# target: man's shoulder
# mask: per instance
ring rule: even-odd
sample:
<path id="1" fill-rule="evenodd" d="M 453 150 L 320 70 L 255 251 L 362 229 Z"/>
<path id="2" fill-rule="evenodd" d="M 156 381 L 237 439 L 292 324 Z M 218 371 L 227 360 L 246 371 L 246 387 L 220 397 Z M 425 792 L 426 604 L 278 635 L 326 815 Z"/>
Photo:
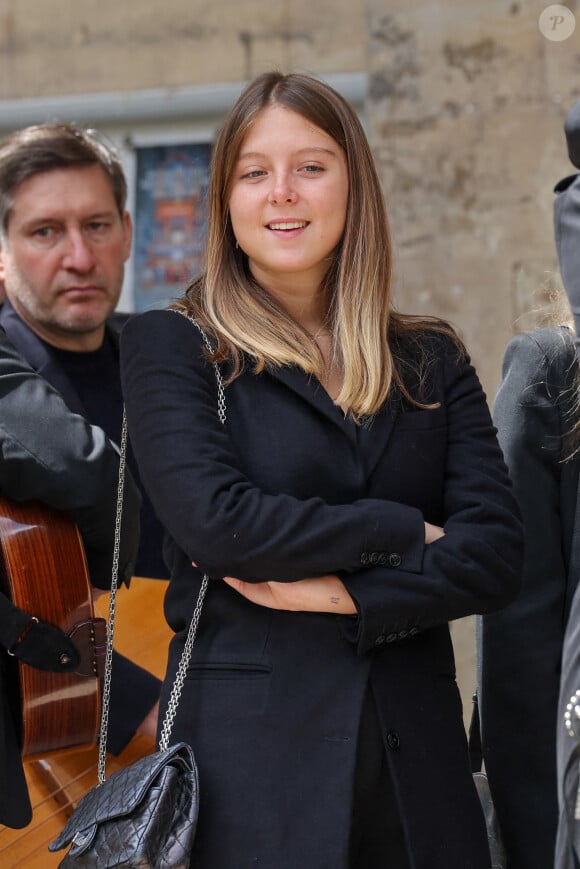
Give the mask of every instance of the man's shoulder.
<path id="1" fill-rule="evenodd" d="M 0 324 L 4 326 L 7 322 L 20 320 L 10 303 L 6 298 L 0 305 Z"/>
<path id="2" fill-rule="evenodd" d="M 115 333 L 119 334 L 127 321 L 136 314 L 128 312 L 115 311 L 107 318 L 106 323 L 108 327 Z"/>
<path id="3" fill-rule="evenodd" d="M 5 331 L 10 341 L 35 369 L 41 367 L 46 361 L 45 347 L 36 334 L 27 326 L 7 300 L 0 305 L 0 325 Z"/>

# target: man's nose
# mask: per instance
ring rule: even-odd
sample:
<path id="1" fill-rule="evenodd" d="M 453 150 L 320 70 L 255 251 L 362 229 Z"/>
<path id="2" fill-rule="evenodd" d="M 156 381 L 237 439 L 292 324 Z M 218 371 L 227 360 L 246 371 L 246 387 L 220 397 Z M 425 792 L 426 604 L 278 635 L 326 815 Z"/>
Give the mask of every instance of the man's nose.
<path id="1" fill-rule="evenodd" d="M 63 259 L 63 266 L 70 270 L 81 272 L 90 271 L 94 264 L 94 256 L 91 245 L 84 236 L 82 232 L 76 230 L 68 233 L 65 243 L 66 247 Z"/>

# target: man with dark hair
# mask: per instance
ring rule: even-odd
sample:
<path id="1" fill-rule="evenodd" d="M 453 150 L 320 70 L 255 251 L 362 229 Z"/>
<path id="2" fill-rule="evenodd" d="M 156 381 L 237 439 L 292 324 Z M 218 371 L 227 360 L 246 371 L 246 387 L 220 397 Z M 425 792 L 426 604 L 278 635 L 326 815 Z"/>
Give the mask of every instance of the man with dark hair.
<path id="1" fill-rule="evenodd" d="M 39 501 L 67 513 L 77 524 L 81 533 L 92 584 L 106 589 L 110 581 L 111 552 L 113 548 L 119 463 L 117 454 L 101 430 L 88 424 L 83 418 L 70 412 L 57 392 L 18 355 L 0 327 L 0 494 L 15 501 Z M 79 654 L 72 641 L 57 626 L 36 620 L 34 613 L 25 612 L 0 593 L 0 782 L 0 823 L 15 827 L 25 826 L 30 820 L 31 810 L 20 757 L 16 723 L 18 712 L 6 678 L 7 652 L 30 666 L 57 672 L 75 671 L 79 662 Z M 129 474 L 126 479 L 118 577 L 126 581 L 130 579 L 139 538 L 138 513 L 140 496 Z"/>
<path id="2" fill-rule="evenodd" d="M 125 212 L 127 193 L 127 185 L 122 165 L 115 150 L 94 130 L 88 130 L 73 124 L 52 123 L 33 126 L 17 131 L 5 139 L 0 145 L 0 233 L 5 236 L 14 202 L 12 194 L 26 180 L 41 173 L 58 169 L 100 166 L 110 185 L 118 212 L 123 217 Z"/>
<path id="3" fill-rule="evenodd" d="M 0 311 L 0 321 L 14 345 L 38 373 L 59 391 L 70 409 L 102 429 L 113 442 L 119 444 L 123 404 L 119 375 L 118 334 L 127 315 L 113 314 L 121 292 L 125 264 L 130 252 L 132 229 L 126 205 L 126 183 L 120 161 L 114 149 L 95 133 L 71 124 L 43 124 L 15 132 L 0 144 L 0 276 L 7 298 Z M 159 681 L 146 671 L 116 655 L 114 670 L 109 748 L 116 753 L 122 749 L 141 722 L 147 732 L 155 732 Z M 161 556 L 162 530 L 145 493 L 141 510 L 141 541 L 134 574 L 161 579 L 168 575 Z M 138 472 L 130 450 L 127 460 L 138 482 Z"/>

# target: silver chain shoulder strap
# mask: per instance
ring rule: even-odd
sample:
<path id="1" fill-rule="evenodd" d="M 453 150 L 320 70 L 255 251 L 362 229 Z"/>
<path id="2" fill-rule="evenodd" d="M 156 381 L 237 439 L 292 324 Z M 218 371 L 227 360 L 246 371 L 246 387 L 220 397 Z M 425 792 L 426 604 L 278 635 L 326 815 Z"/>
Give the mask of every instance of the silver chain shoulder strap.
<path id="1" fill-rule="evenodd" d="M 126 412 L 124 407 L 122 426 L 114 542 L 105 670 L 102 694 L 102 704 L 99 737 L 98 780 L 100 785 L 106 780 L 106 749 L 109 715 L 112 667 L 112 660 L 119 563 L 120 541 L 126 462 L 127 440 L 127 427 Z M 182 653 L 173 684 L 159 740 L 159 750 L 166 751 L 169 747 L 169 741 L 184 683 L 186 674 L 197 632 L 203 604 L 209 582 L 208 576 L 204 574 Z M 220 422 L 226 424 L 226 410 L 225 391 L 222 376 L 218 365 L 215 361 L 213 365 L 217 383 L 217 409 Z M 206 348 L 213 354 L 213 348 L 205 332 L 193 317 L 185 315 L 200 332 Z"/>

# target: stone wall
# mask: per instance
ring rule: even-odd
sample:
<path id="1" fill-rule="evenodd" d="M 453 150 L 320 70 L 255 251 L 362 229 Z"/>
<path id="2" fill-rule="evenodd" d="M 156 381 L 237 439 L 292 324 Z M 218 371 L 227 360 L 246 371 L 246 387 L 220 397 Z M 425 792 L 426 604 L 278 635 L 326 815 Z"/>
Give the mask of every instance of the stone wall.
<path id="1" fill-rule="evenodd" d="M 69 93 L 175 87 L 183 85 L 244 80 L 268 68 L 312 70 L 320 73 L 358 71 L 365 67 L 366 45 L 364 0 L 337 3 L 331 0 L 186 0 L 8 0 L 0 0 L 0 99 Z"/>
<path id="2" fill-rule="evenodd" d="M 580 27 L 568 41 L 552 42 L 539 32 L 538 17 L 547 4 L 534 2 L 420 2 L 369 0 L 369 112 L 372 139 L 391 213 L 396 252 L 397 297 L 400 309 L 443 315 L 456 324 L 467 342 L 491 399 L 499 380 L 502 351 L 512 333 L 534 324 L 529 311 L 544 303 L 548 288 L 560 286 L 552 232 L 552 189 L 555 181 L 574 170 L 567 160 L 562 124 L 566 111 L 580 96 Z"/>

